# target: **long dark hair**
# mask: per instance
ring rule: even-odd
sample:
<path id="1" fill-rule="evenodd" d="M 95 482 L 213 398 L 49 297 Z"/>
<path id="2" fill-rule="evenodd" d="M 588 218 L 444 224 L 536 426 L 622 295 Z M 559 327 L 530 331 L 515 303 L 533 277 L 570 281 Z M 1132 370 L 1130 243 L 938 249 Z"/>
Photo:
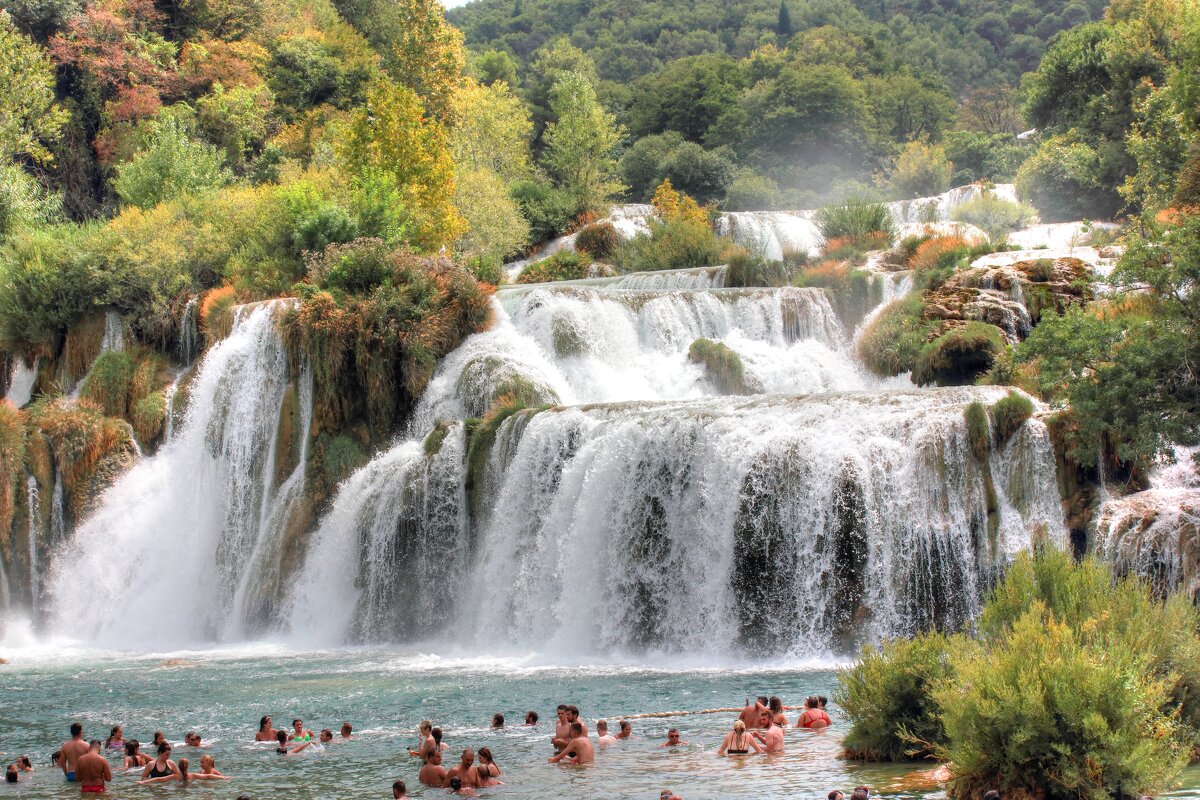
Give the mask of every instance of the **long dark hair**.
<path id="1" fill-rule="evenodd" d="M 121 726 L 117 725 L 112 728 L 109 736 L 106 740 L 105 744 L 105 748 L 108 748 L 111 744 L 118 731 L 121 731 Z"/>
<path id="2" fill-rule="evenodd" d="M 189 758 L 183 758 L 178 762 L 178 766 L 182 783 L 186 784 L 188 780 L 188 776 Z"/>
<path id="3" fill-rule="evenodd" d="M 435 741 L 435 745 L 440 748 L 441 743 L 442 739 L 442 731 L 440 727 L 434 727 L 431 731 L 431 735 Z"/>
<path id="4" fill-rule="evenodd" d="M 261 732 L 265 729 L 267 724 L 270 720 L 269 715 L 264 715 L 260 720 L 260 726 L 259 731 Z"/>
<path id="5" fill-rule="evenodd" d="M 481 761 L 486 760 L 488 767 L 488 773 L 490 777 L 490 767 L 495 764 L 495 762 L 489 747 L 485 746 L 479 749 L 477 753 Z"/>
<path id="6" fill-rule="evenodd" d="M 139 746 L 138 740 L 128 740 L 125 744 L 125 753 L 126 757 L 132 758 L 136 761 L 137 753 Z"/>
<path id="7" fill-rule="evenodd" d="M 287 754 L 287 749 L 286 745 L 287 741 L 287 733 L 283 730 L 278 730 L 276 736 L 277 740 L 280 746 L 277 749 L 277 753 L 282 754 Z"/>

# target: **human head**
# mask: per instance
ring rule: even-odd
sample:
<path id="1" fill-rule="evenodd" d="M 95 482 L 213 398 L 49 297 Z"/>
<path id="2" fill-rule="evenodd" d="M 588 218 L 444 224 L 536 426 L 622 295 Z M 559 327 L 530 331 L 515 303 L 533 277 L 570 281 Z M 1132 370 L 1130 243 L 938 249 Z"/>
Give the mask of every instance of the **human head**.
<path id="1" fill-rule="evenodd" d="M 783 709 L 783 705 L 781 699 L 777 696 L 772 696 L 769 700 L 769 708 L 771 712 L 775 714 L 782 713 Z"/>
<path id="2" fill-rule="evenodd" d="M 295 719 L 291 722 L 296 732 L 298 733 L 302 732 L 303 727 L 303 723 L 301 719 Z"/>
<path id="3" fill-rule="evenodd" d="M 118 725 L 112 727 L 110 733 L 110 738 L 115 739 L 121 738 L 123 732 L 122 730 L 122 726 Z"/>
<path id="4" fill-rule="evenodd" d="M 739 718 L 734 722 L 733 726 L 733 730 L 738 733 L 744 732 L 746 728 L 745 724 L 743 720 Z"/>
<path id="5" fill-rule="evenodd" d="M 598 735 L 603 735 L 607 734 L 608 728 L 607 721 L 602 719 L 597 722 L 596 725 Z"/>
<path id="6" fill-rule="evenodd" d="M 89 749 L 93 752 L 99 753 L 101 749 L 102 745 L 101 740 L 91 740 L 89 744 Z"/>
<path id="7" fill-rule="evenodd" d="M 189 759 L 185 757 L 180 759 L 177 765 L 180 773 L 180 777 L 183 782 L 186 783 L 189 776 L 189 765 L 190 767 Z"/>
<path id="8" fill-rule="evenodd" d="M 83 727 L 81 723 L 76 722 L 71 724 L 70 729 L 71 736 L 74 738 L 78 738 L 82 736 Z"/>
<path id="9" fill-rule="evenodd" d="M 820 709 L 825 709 L 828 701 L 826 697 L 821 695 L 817 695 L 818 705 Z"/>
<path id="10" fill-rule="evenodd" d="M 319 736 L 319 740 L 323 743 L 327 743 L 333 740 L 333 736 L 332 731 L 327 728 L 320 730 Z"/>
<path id="11" fill-rule="evenodd" d="M 478 751 L 478 757 L 481 764 L 489 764 L 494 763 L 494 759 L 490 750 L 490 748 L 485 746 Z"/>
<path id="12" fill-rule="evenodd" d="M 504 715 L 500 713 L 493 714 L 492 723 L 492 728 L 503 728 L 505 720 Z"/>
<path id="13" fill-rule="evenodd" d="M 9 765 L 6 769 L 5 779 L 7 783 L 18 783 L 19 778 L 17 769 L 15 765 Z"/>
<path id="14" fill-rule="evenodd" d="M 573 705 L 568 705 L 566 710 L 567 714 L 567 720 L 571 722 L 578 720 L 579 716 L 579 710 L 577 706 Z"/>
<path id="15" fill-rule="evenodd" d="M 856 788 L 853 792 L 851 796 L 851 800 L 868 800 L 868 794 L 865 790 L 860 788 Z"/>
<path id="16" fill-rule="evenodd" d="M 18 765 L 26 769 L 32 770 L 32 763 L 30 757 L 27 755 L 21 755 L 18 760 Z"/>
<path id="17" fill-rule="evenodd" d="M 449 788 L 453 791 L 458 792 L 462 786 L 460 777 L 455 776 L 450 779 L 449 784 Z"/>
<path id="18" fill-rule="evenodd" d="M 560 721 L 566 721 L 568 706 L 564 704 L 559 704 L 557 708 L 557 714 Z"/>
<path id="19" fill-rule="evenodd" d="M 406 795 L 406 784 L 401 780 L 396 780 L 393 784 L 393 798 L 404 798 Z"/>
<path id="20" fill-rule="evenodd" d="M 532 710 L 527 712 L 525 716 L 525 723 L 528 725 L 536 725 L 538 721 L 539 717 L 537 712 Z"/>
<path id="21" fill-rule="evenodd" d="M 844 795 L 841 791 L 837 790 L 832 790 L 827 796 L 827 800 L 844 800 Z"/>
<path id="22" fill-rule="evenodd" d="M 156 752 L 158 756 L 169 755 L 172 750 L 170 743 L 165 741 L 163 741 L 158 744 Z"/>
<path id="23" fill-rule="evenodd" d="M 475 758 L 475 754 L 472 748 L 468 747 L 463 750 L 461 758 L 461 762 L 464 767 L 470 767 L 474 762 Z"/>
<path id="24" fill-rule="evenodd" d="M 772 715 L 768 712 L 764 712 L 760 717 L 760 725 L 762 728 L 769 729 L 774 725 L 774 720 Z"/>
<path id="25" fill-rule="evenodd" d="M 185 743 L 190 746 L 198 746 L 201 744 L 202 740 L 201 736 L 197 733 L 193 731 L 189 731 L 185 736 Z"/>
<path id="26" fill-rule="evenodd" d="M 631 724 L 626 720 L 622 719 L 619 723 L 619 727 L 620 731 L 625 732 L 631 730 Z"/>
<path id="27" fill-rule="evenodd" d="M 127 757 L 136 757 L 139 746 L 138 740 L 130 740 L 125 743 L 125 753 Z"/>
<path id="28" fill-rule="evenodd" d="M 51 754 L 50 761 L 53 766 L 58 766 L 60 761 L 61 755 L 61 751 L 56 751 Z"/>
<path id="29" fill-rule="evenodd" d="M 276 732 L 276 737 L 277 741 L 281 746 L 285 746 L 288 739 L 288 735 L 285 731 L 281 730 Z"/>
<path id="30" fill-rule="evenodd" d="M 757 699 L 757 703 L 765 707 L 768 706 L 769 699 L 765 696 L 759 696 Z"/>
<path id="31" fill-rule="evenodd" d="M 351 736 L 353 730 L 352 725 L 348 722 L 343 722 L 340 729 L 340 735 L 347 738 Z"/>
<path id="32" fill-rule="evenodd" d="M 432 728 L 432 724 L 430 720 L 423 720 L 419 725 L 419 732 L 424 735 L 428 736 Z"/>
<path id="33" fill-rule="evenodd" d="M 430 734 L 434 740 L 436 745 L 440 747 L 443 735 L 442 730 L 438 727 L 433 727 Z"/>
<path id="34" fill-rule="evenodd" d="M 582 723 L 578 722 L 572 722 L 570 726 L 570 730 L 572 737 L 577 738 L 583 736 L 583 727 Z"/>
<path id="35" fill-rule="evenodd" d="M 271 723 L 272 721 L 270 715 L 264 715 L 260 720 L 260 732 L 270 729 Z"/>
<path id="36" fill-rule="evenodd" d="M 808 709 L 817 709 L 819 704 L 817 697 L 813 696 L 809 696 L 805 701 L 805 707 Z"/>
<path id="37" fill-rule="evenodd" d="M 676 742 L 680 739 L 680 734 L 677 728 L 671 728 L 667 734 L 667 738 L 668 742 Z"/>
<path id="38" fill-rule="evenodd" d="M 202 770 L 207 769 L 211 769 L 215 767 L 215 759 L 211 754 L 206 754 L 201 756 L 200 763 Z"/>
<path id="39" fill-rule="evenodd" d="M 155 731 L 153 738 L 153 744 L 157 746 L 165 741 L 165 735 L 160 731 Z"/>
<path id="40" fill-rule="evenodd" d="M 436 766 L 442 764 L 442 755 L 440 749 L 436 749 L 429 751 L 426 755 L 426 763 L 431 764 Z"/>

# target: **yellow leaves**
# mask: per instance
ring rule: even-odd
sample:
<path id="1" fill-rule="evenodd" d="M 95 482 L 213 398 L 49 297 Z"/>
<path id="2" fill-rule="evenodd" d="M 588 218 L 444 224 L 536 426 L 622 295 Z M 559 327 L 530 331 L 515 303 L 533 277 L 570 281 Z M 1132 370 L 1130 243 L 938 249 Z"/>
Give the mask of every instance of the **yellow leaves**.
<path id="1" fill-rule="evenodd" d="M 689 196 L 674 189 L 669 179 L 665 179 L 656 190 L 652 200 L 652 204 L 661 218 L 665 221 L 680 221 L 708 226 L 708 212 Z"/>

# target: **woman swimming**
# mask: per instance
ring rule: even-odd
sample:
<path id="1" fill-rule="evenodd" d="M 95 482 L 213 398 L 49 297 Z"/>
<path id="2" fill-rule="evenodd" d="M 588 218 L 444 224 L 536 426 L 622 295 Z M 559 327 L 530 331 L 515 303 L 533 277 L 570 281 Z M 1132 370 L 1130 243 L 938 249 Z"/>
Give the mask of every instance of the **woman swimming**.
<path id="1" fill-rule="evenodd" d="M 277 754 L 284 756 L 294 755 L 302 751 L 311 745 L 312 741 L 306 741 L 296 744 L 292 747 L 288 747 L 288 735 L 286 731 L 280 730 L 277 734 L 278 747 L 276 749 Z"/>
<path id="2" fill-rule="evenodd" d="M 116 750 L 122 750 L 125 746 L 125 742 L 123 738 L 123 733 L 122 726 L 118 725 L 111 729 L 110 734 L 105 743 L 105 749 Z"/>
<path id="3" fill-rule="evenodd" d="M 289 738 L 298 742 L 309 742 L 314 739 L 314 735 L 311 730 L 304 728 L 302 720 L 298 719 L 294 719 L 292 724 L 294 732 Z"/>
<path id="4" fill-rule="evenodd" d="M 783 705 L 781 699 L 777 696 L 773 696 L 769 698 L 769 709 L 776 725 L 786 728 L 790 724 L 783 711 Z"/>
<path id="5" fill-rule="evenodd" d="M 727 734 L 717 752 L 718 756 L 729 755 L 747 755 L 752 750 L 757 753 L 762 753 L 762 748 L 758 742 L 746 732 L 746 727 L 743 720 L 739 719 L 734 722 L 732 731 Z"/>
<path id="6" fill-rule="evenodd" d="M 123 768 L 127 770 L 135 769 L 139 769 L 146 766 L 152 759 L 147 755 L 140 752 L 140 742 L 135 739 L 126 741 Z"/>
<path id="7" fill-rule="evenodd" d="M 495 762 L 490 748 L 485 746 L 478 750 L 477 755 L 479 764 L 474 767 L 478 787 L 502 785 L 498 778 L 501 774 L 501 770 Z"/>
<path id="8" fill-rule="evenodd" d="M 796 726 L 813 730 L 819 730 L 829 726 L 831 724 L 831 720 L 827 713 L 822 709 L 820 709 L 818 698 L 814 696 L 809 696 L 805 702 L 805 710 L 798 719 Z"/>
<path id="9" fill-rule="evenodd" d="M 271 717 L 265 714 L 260 720 L 260 726 L 255 735 L 255 741 L 276 741 L 276 732 L 273 726 Z"/>
<path id="10" fill-rule="evenodd" d="M 141 777 L 141 782 L 165 782 L 165 779 L 177 779 L 180 771 L 178 767 L 170 758 L 172 750 L 171 745 L 164 741 L 157 747 L 157 758 L 146 765 Z"/>
<path id="11" fill-rule="evenodd" d="M 212 755 L 206 754 L 201 757 L 200 761 L 201 771 L 190 775 L 191 780 L 227 780 L 230 778 L 224 775 L 215 768 L 215 760 Z"/>

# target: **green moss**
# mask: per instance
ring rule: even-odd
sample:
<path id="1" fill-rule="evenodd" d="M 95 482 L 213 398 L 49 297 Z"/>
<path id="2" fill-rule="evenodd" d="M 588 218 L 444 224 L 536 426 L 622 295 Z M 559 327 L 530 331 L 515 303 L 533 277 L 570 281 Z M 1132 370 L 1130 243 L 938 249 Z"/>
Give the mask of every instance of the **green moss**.
<path id="1" fill-rule="evenodd" d="M 19 482 L 24 473 L 26 454 L 26 429 L 24 416 L 9 404 L 0 401 L 0 541 L 5 541 L 13 516 L 16 496 L 19 489 Z"/>
<path id="2" fill-rule="evenodd" d="M 568 250 L 560 250 L 547 258 L 527 265 L 517 279 L 517 283 L 528 284 L 586 278 L 593 261 L 592 256 L 587 253 Z"/>
<path id="3" fill-rule="evenodd" d="M 144 445 L 149 445 L 156 441 L 162 432 L 165 422 L 167 404 L 164 392 L 160 391 L 146 396 L 135 402 L 131 414 L 131 423 L 138 437 Z"/>
<path id="4" fill-rule="evenodd" d="M 925 343 L 931 325 L 921 318 L 922 300 L 918 293 L 891 303 L 878 314 L 862 332 L 857 345 L 858 355 L 869 369 L 877 375 L 888 377 L 898 375 L 913 369 Z"/>
<path id="5" fill-rule="evenodd" d="M 941 386 L 970 384 L 990 369 L 997 355 L 1003 351 L 1005 344 L 1002 333 L 998 327 L 986 323 L 971 321 L 960 327 L 952 328 L 924 346 L 917 357 L 912 376 L 913 382 L 922 386 L 934 383 Z"/>
<path id="6" fill-rule="evenodd" d="M 71 513 L 76 517 L 82 512 L 97 488 L 92 482 L 103 462 L 111 462 L 114 456 L 125 454 L 131 450 L 131 427 L 126 421 L 104 415 L 103 410 L 98 404 L 83 397 L 75 404 L 61 398 L 53 400 L 44 398 L 34 402 L 29 411 L 30 424 L 47 437 L 56 465 L 60 468 L 65 488 L 70 496 Z"/>
<path id="7" fill-rule="evenodd" d="M 452 426 L 452 423 L 444 422 L 440 420 L 436 420 L 433 430 L 427 435 L 423 442 L 423 448 L 426 456 L 432 457 L 439 453 L 444 442 L 447 437 Z"/>
<path id="8" fill-rule="evenodd" d="M 1008 395 L 992 405 L 990 411 L 998 443 L 1003 444 L 1032 416 L 1034 410 L 1032 401 L 1028 397 L 1011 391 Z"/>
<path id="9" fill-rule="evenodd" d="M 981 463 L 986 462 L 987 456 L 991 446 L 991 429 L 989 423 L 987 411 L 983 403 L 976 401 L 966 406 L 964 410 L 964 416 L 967 427 L 968 435 L 974 455 Z"/>
<path id="10" fill-rule="evenodd" d="M 318 503 L 327 500 L 333 496 L 339 484 L 367 462 L 367 457 L 359 442 L 347 435 L 330 435 L 322 432 L 313 443 L 311 463 L 309 469 L 309 480 L 313 487 L 315 497 Z"/>
<path id="11" fill-rule="evenodd" d="M 82 385 L 81 396 L 98 404 L 106 415 L 112 417 L 125 417 L 129 405 L 129 391 L 134 372 L 134 363 L 129 353 L 121 351 L 106 351 L 96 358 Z"/>
<path id="12" fill-rule="evenodd" d="M 742 359 L 737 353 L 722 343 L 702 338 L 694 341 L 689 348 L 689 358 L 692 362 L 703 364 L 710 381 L 724 394 L 746 395 L 750 393 L 746 383 Z"/>

